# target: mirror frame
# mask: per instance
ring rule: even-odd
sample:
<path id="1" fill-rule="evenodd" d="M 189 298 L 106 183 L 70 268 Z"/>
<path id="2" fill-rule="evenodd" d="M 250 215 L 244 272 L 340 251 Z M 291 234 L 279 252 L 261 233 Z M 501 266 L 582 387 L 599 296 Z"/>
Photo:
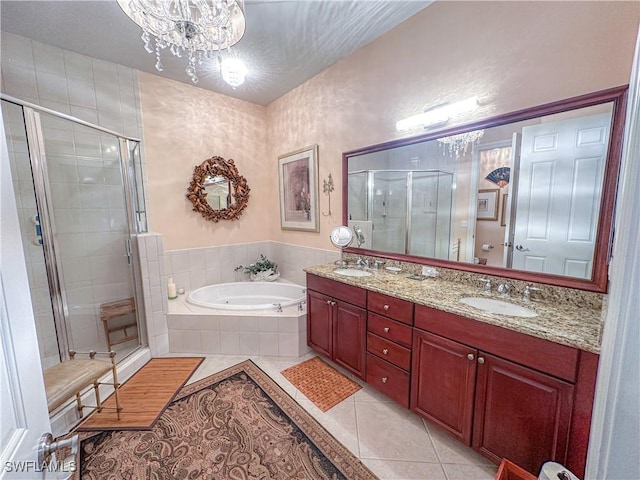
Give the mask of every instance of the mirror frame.
<path id="1" fill-rule="evenodd" d="M 238 220 L 248 203 L 250 189 L 244 176 L 240 175 L 232 159 L 227 160 L 218 156 L 214 156 L 195 166 L 192 179 L 188 188 L 186 196 L 193 205 L 193 211 L 200 212 L 205 219 L 215 222 L 222 220 Z M 206 200 L 207 192 L 204 184 L 205 180 L 209 176 L 213 177 L 222 176 L 229 180 L 231 187 L 230 193 L 234 200 L 229 207 L 218 210 L 213 209 Z"/>
<path id="2" fill-rule="evenodd" d="M 606 293 L 608 284 L 608 268 L 613 237 L 613 219 L 617 185 L 621 158 L 628 85 L 621 86 L 500 115 L 475 122 L 444 129 L 435 130 L 416 136 L 403 138 L 344 152 L 342 156 L 342 204 L 343 210 L 342 221 L 344 225 L 348 225 L 348 161 L 351 157 L 419 143 L 479 129 L 484 129 L 610 102 L 613 103 L 611 131 L 606 163 L 597 233 L 595 241 L 592 275 L 591 279 L 582 279 L 565 276 L 509 269 L 502 267 L 489 267 L 467 263 L 350 247 L 342 250 L 346 253 L 384 257 L 389 259 L 514 279 L 602 293 Z"/>

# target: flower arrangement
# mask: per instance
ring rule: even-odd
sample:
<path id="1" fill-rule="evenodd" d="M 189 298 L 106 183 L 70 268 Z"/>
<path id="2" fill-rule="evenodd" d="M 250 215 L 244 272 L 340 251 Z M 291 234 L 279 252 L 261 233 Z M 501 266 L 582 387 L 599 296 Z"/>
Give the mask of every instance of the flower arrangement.
<path id="1" fill-rule="evenodd" d="M 250 275 L 251 280 L 256 281 L 272 281 L 277 279 L 280 275 L 277 269 L 277 264 L 266 257 L 262 254 L 260 254 L 260 260 L 247 266 L 241 265 L 235 268 L 235 271 L 243 270 L 245 273 Z"/>

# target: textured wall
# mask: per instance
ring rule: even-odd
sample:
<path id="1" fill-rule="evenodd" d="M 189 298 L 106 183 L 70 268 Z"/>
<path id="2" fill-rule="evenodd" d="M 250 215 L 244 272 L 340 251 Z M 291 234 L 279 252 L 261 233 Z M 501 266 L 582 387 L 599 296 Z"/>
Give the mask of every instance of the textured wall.
<path id="1" fill-rule="evenodd" d="M 268 157 L 273 177 L 277 174 L 277 156 L 314 143 L 319 144 L 320 182 L 331 172 L 337 185 L 341 185 L 341 156 L 344 151 L 398 138 L 395 125 L 397 120 L 422 111 L 423 107 L 479 95 L 487 104 L 460 122 L 464 122 L 628 83 L 640 11 L 636 2 L 436 2 L 384 36 L 356 52 L 268 106 Z M 331 248 L 328 238 L 331 227 L 341 222 L 341 193 L 338 188 L 331 197 L 333 218 L 322 217 L 320 234 L 280 231 L 278 217 L 269 223 L 271 240 L 318 247 Z M 268 200 L 277 215 L 277 188 L 271 190 Z M 327 211 L 327 196 L 321 194 L 321 210 Z"/>
<path id="2" fill-rule="evenodd" d="M 278 218 L 277 205 L 266 201 L 274 187 L 272 173 L 267 167 L 266 148 L 266 111 L 264 107 L 145 73 L 140 73 L 139 78 L 144 130 L 145 155 L 148 178 L 148 208 L 151 230 L 163 235 L 164 245 L 167 250 L 214 246 L 268 240 L 267 223 Z M 216 155 L 228 159 L 233 159 L 240 173 L 245 176 L 251 189 L 248 207 L 238 221 L 206 222 L 199 212 L 192 212 L 192 205 L 185 196 L 195 166 Z"/>

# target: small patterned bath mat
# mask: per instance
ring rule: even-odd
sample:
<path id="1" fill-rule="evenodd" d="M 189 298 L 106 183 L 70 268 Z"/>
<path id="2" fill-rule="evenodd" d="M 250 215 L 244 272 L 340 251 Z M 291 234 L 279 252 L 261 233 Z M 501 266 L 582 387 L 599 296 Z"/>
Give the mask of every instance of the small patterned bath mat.
<path id="1" fill-rule="evenodd" d="M 325 412 L 361 389 L 361 385 L 348 378 L 331 366 L 326 363 L 319 357 L 315 357 L 281 371 L 283 376 L 287 379 L 322 411 Z"/>

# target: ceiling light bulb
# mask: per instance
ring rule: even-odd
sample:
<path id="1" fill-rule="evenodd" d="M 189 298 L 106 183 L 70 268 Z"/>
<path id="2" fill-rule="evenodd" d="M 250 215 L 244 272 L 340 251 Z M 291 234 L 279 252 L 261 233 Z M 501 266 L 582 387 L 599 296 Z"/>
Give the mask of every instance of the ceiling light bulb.
<path id="1" fill-rule="evenodd" d="M 237 58 L 228 58 L 223 60 L 221 66 L 221 71 L 223 79 L 234 89 L 243 84 L 247 73 L 247 68 L 241 60 Z"/>

